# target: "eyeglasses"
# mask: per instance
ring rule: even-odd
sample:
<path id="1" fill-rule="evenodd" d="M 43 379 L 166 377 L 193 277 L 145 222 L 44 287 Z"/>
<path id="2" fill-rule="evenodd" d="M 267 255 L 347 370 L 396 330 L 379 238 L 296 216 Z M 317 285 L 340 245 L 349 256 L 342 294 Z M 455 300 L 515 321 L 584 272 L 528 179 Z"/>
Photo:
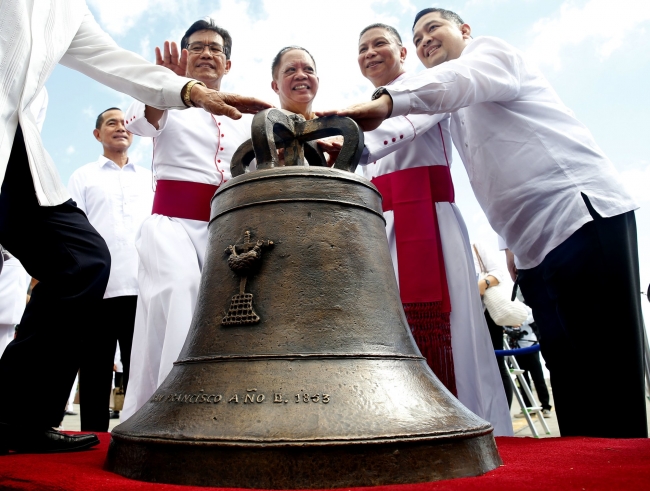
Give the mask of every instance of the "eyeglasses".
<path id="1" fill-rule="evenodd" d="M 205 47 L 208 47 L 211 54 L 214 55 L 224 54 L 227 55 L 227 49 L 220 45 L 215 43 L 207 44 L 200 42 L 196 42 L 189 44 L 187 49 L 191 53 L 196 54 L 200 54 L 204 52 Z"/>

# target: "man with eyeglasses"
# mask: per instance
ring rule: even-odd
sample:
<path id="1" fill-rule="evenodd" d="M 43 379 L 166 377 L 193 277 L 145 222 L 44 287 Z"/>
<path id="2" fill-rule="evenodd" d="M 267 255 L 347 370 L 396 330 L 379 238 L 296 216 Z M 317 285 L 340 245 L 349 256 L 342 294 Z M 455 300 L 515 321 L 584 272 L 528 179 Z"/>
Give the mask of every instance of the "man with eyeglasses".
<path id="1" fill-rule="evenodd" d="M 157 180 L 152 215 L 145 220 L 136 239 L 136 246 L 140 260 L 138 279 L 140 291 L 138 299 L 131 360 L 131 373 L 121 420 L 127 419 L 145 403 L 166 377 L 177 359 L 189 329 L 197 298 L 199 283 L 208 237 L 207 223 L 210 215 L 210 200 L 219 186 L 231 178 L 230 161 L 237 147 L 250 136 L 251 120 L 249 116 L 236 121 L 225 117 L 213 116 L 198 109 L 182 111 L 165 111 L 135 101 L 126 112 L 126 129 L 134 134 L 154 139 L 153 171 Z M 209 19 L 198 21 L 191 25 L 181 40 L 181 53 L 175 43 L 165 42 L 162 52 L 156 47 L 156 63 L 174 71 L 177 75 L 197 80 L 211 89 L 219 90 L 223 77 L 230 71 L 232 40 L 229 33 Z"/>

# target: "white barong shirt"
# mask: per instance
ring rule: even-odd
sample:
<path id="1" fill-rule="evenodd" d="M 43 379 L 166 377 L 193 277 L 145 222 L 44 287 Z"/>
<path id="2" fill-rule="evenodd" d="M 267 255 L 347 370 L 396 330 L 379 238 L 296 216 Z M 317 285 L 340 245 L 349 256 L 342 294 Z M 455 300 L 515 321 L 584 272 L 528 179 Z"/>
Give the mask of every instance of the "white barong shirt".
<path id="1" fill-rule="evenodd" d="M 145 219 L 151 215 L 153 200 L 153 181 L 151 171 L 129 161 L 122 168 L 106 157 L 100 156 L 97 161 L 85 165 L 76 170 L 69 179 L 68 190 L 79 208 L 85 213 L 93 226 L 105 240 L 111 256 L 111 266 L 109 279 L 104 298 L 138 294 L 138 256 L 135 246 L 136 235 Z"/>
<path id="2" fill-rule="evenodd" d="M 432 114 L 451 112 L 451 130 L 454 143 L 464 163 L 475 194 L 493 229 L 503 238 L 515 255 L 517 268 L 529 269 L 539 265 L 546 255 L 592 219 L 581 195 L 585 194 L 597 212 L 604 217 L 611 217 L 636 209 L 637 205 L 625 188 L 613 165 L 596 143 L 590 132 L 562 102 L 542 73 L 521 52 L 504 41 L 493 37 L 476 37 L 463 51 L 460 57 L 424 71 L 395 86 L 385 87 L 393 100 L 392 116 L 421 113 Z"/>

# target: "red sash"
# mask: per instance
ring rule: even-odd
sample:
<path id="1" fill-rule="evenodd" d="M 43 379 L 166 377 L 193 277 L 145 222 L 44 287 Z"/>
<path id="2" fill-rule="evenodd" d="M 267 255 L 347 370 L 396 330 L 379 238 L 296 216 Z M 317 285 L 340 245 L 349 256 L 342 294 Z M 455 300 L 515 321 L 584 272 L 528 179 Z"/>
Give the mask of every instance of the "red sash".
<path id="1" fill-rule="evenodd" d="M 405 304 L 433 302 L 441 302 L 441 312 L 451 312 L 451 308 L 435 202 L 454 202 L 454 190 L 449 168 L 446 164 L 405 169 L 373 178 L 371 182 L 378 188 L 383 198 L 383 211 L 393 211 L 398 263 L 398 271 L 401 301 Z"/>
<path id="2" fill-rule="evenodd" d="M 173 217 L 197 220 L 209 222 L 211 209 L 210 206 L 210 201 L 219 186 L 209 184 L 186 181 L 168 180 L 158 180 L 155 192 L 152 213 Z"/>

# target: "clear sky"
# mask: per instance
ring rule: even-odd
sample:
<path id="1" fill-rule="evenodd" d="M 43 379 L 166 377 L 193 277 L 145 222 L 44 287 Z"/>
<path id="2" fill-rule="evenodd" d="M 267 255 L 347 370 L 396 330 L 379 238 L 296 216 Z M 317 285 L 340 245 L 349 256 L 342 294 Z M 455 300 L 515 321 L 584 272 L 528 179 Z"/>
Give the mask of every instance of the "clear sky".
<path id="1" fill-rule="evenodd" d="M 641 207 L 637 212 L 642 290 L 646 291 L 650 278 L 650 51 L 650 0 L 451 0 L 439 3 L 417 0 L 253 0 L 189 1 L 169 0 L 86 0 L 99 23 L 123 47 L 137 52 L 150 61 L 154 61 L 154 48 L 167 40 L 179 41 L 187 27 L 196 20 L 208 16 L 227 29 L 233 37 L 232 70 L 224 79 L 222 89 L 257 96 L 277 105 L 277 98 L 271 89 L 270 63 L 277 51 L 284 46 L 298 44 L 308 49 L 315 57 L 321 84 L 314 109 L 334 108 L 369 99 L 373 89 L 358 69 L 356 51 L 359 30 L 371 23 L 382 22 L 396 26 L 408 48 L 407 69 L 422 70 L 410 40 L 414 14 L 421 9 L 433 6 L 456 10 L 471 27 L 473 36 L 488 35 L 501 37 L 535 59 L 562 99 L 591 130 L 597 142 L 614 163 Z M 127 108 L 131 100 L 63 66 L 58 66 L 47 84 L 50 104 L 43 132 L 44 141 L 65 183 L 76 168 L 97 158 L 102 149 L 91 134 L 97 113 L 111 106 Z M 457 202 L 467 222 L 471 240 L 484 242 L 497 248 L 496 239 L 474 197 L 461 161 L 455 153 L 452 168 Z M 136 137 L 130 154 L 132 159 L 147 167 L 151 164 L 151 142 Z M 606 301 L 606 290 L 616 285 L 584 285 Z M 650 308 L 646 309 L 646 320 L 650 323 Z"/>

